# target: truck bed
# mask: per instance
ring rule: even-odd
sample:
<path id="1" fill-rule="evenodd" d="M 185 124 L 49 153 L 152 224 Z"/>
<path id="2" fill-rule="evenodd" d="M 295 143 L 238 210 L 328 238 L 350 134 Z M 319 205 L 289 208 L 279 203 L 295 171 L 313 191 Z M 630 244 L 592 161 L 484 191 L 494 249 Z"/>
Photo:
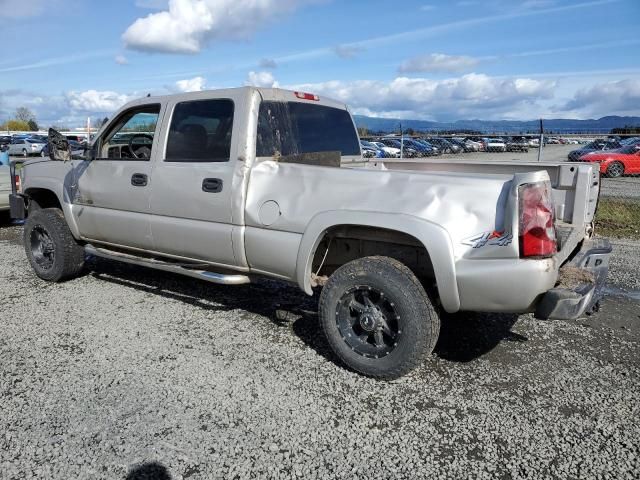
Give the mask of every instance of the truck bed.
<path id="1" fill-rule="evenodd" d="M 571 252 L 584 237 L 586 231 L 593 220 L 597 204 L 600 186 L 600 178 L 599 171 L 588 164 L 574 163 L 529 162 L 511 161 L 477 161 L 446 159 L 431 159 L 427 160 L 409 159 L 386 159 L 382 161 L 371 161 L 367 168 L 377 168 L 395 171 L 470 173 L 494 175 L 499 174 L 510 175 L 544 170 L 548 173 L 553 191 L 553 197 L 556 207 L 556 226 L 558 234 L 559 250 L 558 259 L 562 262 L 567 259 Z"/>

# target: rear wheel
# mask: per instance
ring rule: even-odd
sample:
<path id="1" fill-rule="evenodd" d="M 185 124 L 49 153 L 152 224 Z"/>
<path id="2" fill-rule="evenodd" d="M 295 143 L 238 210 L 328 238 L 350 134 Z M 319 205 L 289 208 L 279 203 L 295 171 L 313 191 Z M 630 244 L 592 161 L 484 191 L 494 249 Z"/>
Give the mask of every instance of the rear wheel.
<path id="1" fill-rule="evenodd" d="M 613 178 L 619 177 L 623 175 L 624 173 L 624 165 L 620 162 L 615 161 L 617 162 L 612 162 L 607 168 L 606 173 L 608 177 Z"/>
<path id="2" fill-rule="evenodd" d="M 28 157 L 28 154 L 27 150 L 23 148 L 22 151 L 23 158 L 24 157 Z"/>
<path id="3" fill-rule="evenodd" d="M 25 224 L 23 237 L 25 250 L 28 259 L 37 276 L 48 281 L 57 282 L 77 276 L 83 268 L 84 262 L 84 249 L 73 237 L 61 210 L 56 208 L 34 210 L 28 217 Z"/>
<path id="4" fill-rule="evenodd" d="M 320 323 L 330 346 L 337 356 L 350 368 L 363 374 L 377 378 L 392 379 L 402 376 L 421 364 L 433 350 L 439 334 L 440 321 L 425 290 L 412 272 L 404 265 L 396 260 L 386 257 L 366 257 L 349 262 L 341 267 L 330 277 L 321 294 L 319 306 Z"/>

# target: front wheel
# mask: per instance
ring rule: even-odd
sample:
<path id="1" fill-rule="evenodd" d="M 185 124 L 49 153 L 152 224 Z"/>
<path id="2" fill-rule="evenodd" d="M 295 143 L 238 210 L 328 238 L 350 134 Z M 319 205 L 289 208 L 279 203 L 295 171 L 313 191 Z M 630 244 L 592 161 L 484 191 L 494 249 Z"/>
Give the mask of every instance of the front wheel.
<path id="1" fill-rule="evenodd" d="M 28 153 L 26 149 L 22 149 L 22 153 L 23 157 L 26 157 L 24 158 L 28 157 Z"/>
<path id="2" fill-rule="evenodd" d="M 320 322 L 329 344 L 336 355 L 351 369 L 368 376 L 385 379 L 398 378 L 420 365 L 434 349 L 440 329 L 440 320 L 427 294 L 417 278 L 404 264 L 387 257 L 366 257 L 346 263 L 331 275 L 321 294 L 319 306 Z"/>
<path id="3" fill-rule="evenodd" d="M 624 173 L 624 165 L 620 162 L 615 161 L 617 162 L 612 162 L 607 168 L 606 173 L 608 177 L 613 178 L 621 177 Z"/>
<path id="4" fill-rule="evenodd" d="M 23 238 L 26 255 L 37 276 L 44 280 L 52 282 L 59 282 L 77 276 L 83 268 L 84 262 L 84 248 L 78 244 L 72 235 L 61 210 L 53 208 L 35 210 L 28 216 L 24 229 Z"/>

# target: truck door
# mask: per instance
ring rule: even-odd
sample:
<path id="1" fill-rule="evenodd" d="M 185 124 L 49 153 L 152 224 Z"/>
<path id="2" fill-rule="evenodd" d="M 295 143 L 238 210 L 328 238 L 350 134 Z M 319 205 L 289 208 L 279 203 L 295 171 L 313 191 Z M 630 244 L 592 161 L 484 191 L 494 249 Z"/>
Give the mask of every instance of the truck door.
<path id="1" fill-rule="evenodd" d="M 152 245 L 149 215 L 149 205 L 152 163 L 156 155 L 158 141 L 156 133 L 161 111 L 161 103 L 140 105 L 124 111 L 111 123 L 111 127 L 96 141 L 95 159 L 83 162 L 74 174 L 77 175 L 77 191 L 74 196 L 72 210 L 83 238 L 100 242 L 144 249 L 150 249 Z"/>
<path id="2" fill-rule="evenodd" d="M 155 251 L 186 258 L 196 259 L 221 265 L 236 266 L 232 244 L 232 202 L 234 171 L 238 162 L 235 147 L 233 124 L 237 98 L 206 98 L 183 101 L 175 100 L 167 106 L 166 133 L 162 133 L 166 140 L 163 155 L 154 169 L 151 196 L 151 227 Z"/>

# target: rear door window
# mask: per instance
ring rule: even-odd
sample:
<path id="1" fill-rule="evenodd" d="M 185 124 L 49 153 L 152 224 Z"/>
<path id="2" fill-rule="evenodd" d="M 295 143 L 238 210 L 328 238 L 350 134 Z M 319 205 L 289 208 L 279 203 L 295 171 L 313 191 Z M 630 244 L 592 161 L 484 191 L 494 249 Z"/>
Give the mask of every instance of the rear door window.
<path id="1" fill-rule="evenodd" d="M 360 155 L 360 149 L 357 133 L 349 113 L 345 110 L 320 105 L 316 105 L 297 102 L 286 102 L 264 101 L 260 107 L 258 126 L 256 156 L 261 157 L 279 155 L 285 156 L 312 153 L 340 151 L 341 156 Z"/>
<path id="2" fill-rule="evenodd" d="M 234 112 L 234 102 L 229 99 L 212 99 L 208 100 L 198 100 L 178 103 L 175 107 L 170 125 L 167 143 L 165 162 L 227 162 L 230 158 L 231 142 Z"/>

